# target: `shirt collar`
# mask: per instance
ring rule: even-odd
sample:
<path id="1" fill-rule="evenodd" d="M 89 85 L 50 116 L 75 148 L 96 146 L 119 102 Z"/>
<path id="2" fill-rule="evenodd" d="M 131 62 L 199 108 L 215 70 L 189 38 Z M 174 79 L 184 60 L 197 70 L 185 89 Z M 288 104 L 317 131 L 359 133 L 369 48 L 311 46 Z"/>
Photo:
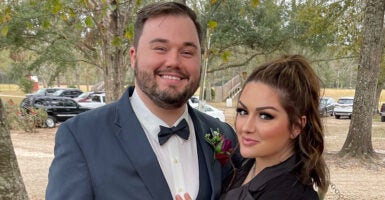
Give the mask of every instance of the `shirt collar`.
<path id="1" fill-rule="evenodd" d="M 135 88 L 134 91 L 130 99 L 132 107 L 139 121 L 144 129 L 148 131 L 148 132 L 153 138 L 157 139 L 158 136 L 157 136 L 160 130 L 160 125 L 167 127 L 170 127 L 165 122 L 150 111 L 139 96 Z M 183 119 L 187 119 L 188 117 L 188 106 L 185 106 L 185 110 L 179 119 L 175 122 L 173 126 L 175 126 Z"/>

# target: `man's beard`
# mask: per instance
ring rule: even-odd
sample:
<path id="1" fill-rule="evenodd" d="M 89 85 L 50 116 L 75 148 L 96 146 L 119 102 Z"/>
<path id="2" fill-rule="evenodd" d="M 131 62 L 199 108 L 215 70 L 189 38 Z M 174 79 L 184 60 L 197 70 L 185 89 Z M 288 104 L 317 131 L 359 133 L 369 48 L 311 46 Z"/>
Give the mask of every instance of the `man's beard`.
<path id="1" fill-rule="evenodd" d="M 162 108 L 167 109 L 172 109 L 179 108 L 185 104 L 190 97 L 194 94 L 198 87 L 200 78 L 200 76 L 198 80 L 192 80 L 182 92 L 176 92 L 175 86 L 169 86 L 169 88 L 162 90 L 159 87 L 156 82 L 155 75 L 151 73 L 151 74 L 145 71 L 138 69 L 138 65 L 136 63 L 134 70 L 135 77 L 137 85 L 153 102 L 153 103 Z"/>

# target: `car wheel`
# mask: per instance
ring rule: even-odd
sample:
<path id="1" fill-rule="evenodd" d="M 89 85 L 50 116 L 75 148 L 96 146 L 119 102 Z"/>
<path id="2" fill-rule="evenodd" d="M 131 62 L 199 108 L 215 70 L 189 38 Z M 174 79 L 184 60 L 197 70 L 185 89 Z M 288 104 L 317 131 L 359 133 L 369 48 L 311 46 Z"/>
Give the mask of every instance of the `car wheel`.
<path id="1" fill-rule="evenodd" d="M 56 125 L 56 121 L 55 117 L 51 116 L 47 116 L 49 117 L 46 119 L 46 126 L 49 128 L 54 128 Z"/>
<path id="2" fill-rule="evenodd" d="M 335 115 L 336 120 L 337 119 L 340 119 L 340 115 Z"/>
<path id="3" fill-rule="evenodd" d="M 381 122 L 385 122 L 385 116 L 381 116 Z"/>

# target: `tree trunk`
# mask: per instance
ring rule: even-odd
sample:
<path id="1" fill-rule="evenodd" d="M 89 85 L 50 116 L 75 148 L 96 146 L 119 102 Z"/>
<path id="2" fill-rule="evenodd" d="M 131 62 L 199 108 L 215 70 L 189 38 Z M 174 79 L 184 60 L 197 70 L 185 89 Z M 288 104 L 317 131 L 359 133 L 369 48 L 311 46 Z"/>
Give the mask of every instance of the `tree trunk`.
<path id="1" fill-rule="evenodd" d="M 85 69 L 85 73 L 86 71 L 85 76 L 86 90 L 87 91 L 89 91 L 89 81 L 90 77 L 89 72 L 90 74 L 89 70 L 90 72 L 88 65 Z"/>
<path id="2" fill-rule="evenodd" d="M 128 71 L 129 55 L 127 46 L 123 45 L 119 42 L 124 36 L 126 28 L 127 23 L 130 18 L 133 6 L 132 7 L 133 2 L 127 2 L 124 4 L 119 4 L 115 1 L 111 1 L 111 5 L 115 6 L 115 9 L 108 14 L 105 19 L 106 23 L 102 23 L 106 26 L 106 33 L 102 33 L 103 47 L 103 54 L 102 61 L 104 68 L 104 86 L 106 93 L 106 101 L 109 102 L 117 100 L 121 96 L 125 89 L 126 72 Z"/>
<path id="3" fill-rule="evenodd" d="M 127 65 L 128 65 L 127 60 L 127 56 L 123 55 L 121 49 L 114 47 L 113 49 L 112 47 L 112 52 L 106 53 L 105 58 L 105 59 L 109 61 L 106 66 L 106 70 L 104 70 L 104 81 L 105 85 L 104 86 L 106 93 L 106 100 L 107 102 L 111 102 L 116 100 L 121 96 L 124 91 L 125 87 L 125 79 L 128 68 Z"/>
<path id="4" fill-rule="evenodd" d="M 18 165 L 15 153 L 13 147 L 6 119 L 6 113 L 5 108 L 0 97 L 0 159 L 0 199 L 5 200 L 11 200 L 15 199 L 20 200 L 28 199 L 27 193 L 25 188 L 21 174 Z"/>
<path id="5" fill-rule="evenodd" d="M 345 142 L 339 154 L 344 157 L 352 157 L 359 158 L 363 160 L 370 159 L 376 156 L 371 141 L 372 119 L 372 110 L 374 105 L 379 71 L 383 47 L 384 34 L 383 28 L 385 5 L 385 0 L 368 0 L 366 4 L 363 23 L 363 40 L 360 55 L 360 59 L 358 69 L 356 90 L 355 94 L 353 112 L 348 134 Z"/>
<path id="6" fill-rule="evenodd" d="M 77 88 L 81 89 L 80 86 L 81 85 L 80 80 L 80 73 L 81 69 L 80 71 L 80 66 L 77 65 L 73 68 L 75 68 L 77 73 L 75 75 L 75 83 L 77 87 Z"/>

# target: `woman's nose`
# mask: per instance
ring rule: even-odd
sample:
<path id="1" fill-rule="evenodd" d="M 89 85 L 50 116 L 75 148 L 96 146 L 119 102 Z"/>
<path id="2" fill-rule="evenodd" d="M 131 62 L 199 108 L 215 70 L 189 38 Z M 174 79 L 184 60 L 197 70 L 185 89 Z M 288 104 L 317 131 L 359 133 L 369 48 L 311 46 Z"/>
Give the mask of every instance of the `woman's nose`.
<path id="1" fill-rule="evenodd" d="M 243 122 L 241 123 L 241 127 L 240 127 L 242 132 L 245 133 L 251 133 L 255 132 L 255 125 L 256 127 L 255 120 L 250 116 L 246 117 L 248 118 L 243 118 L 242 120 Z"/>

